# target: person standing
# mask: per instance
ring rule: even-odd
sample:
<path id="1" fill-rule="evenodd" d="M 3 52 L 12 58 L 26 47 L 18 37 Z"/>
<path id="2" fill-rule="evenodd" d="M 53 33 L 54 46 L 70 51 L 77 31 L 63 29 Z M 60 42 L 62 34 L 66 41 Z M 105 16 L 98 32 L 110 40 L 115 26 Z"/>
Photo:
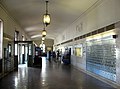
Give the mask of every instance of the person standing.
<path id="1" fill-rule="evenodd" d="M 57 52 L 57 60 L 59 60 L 59 49 Z"/>
<path id="2" fill-rule="evenodd" d="M 48 59 L 50 63 L 51 61 L 51 51 L 49 51 L 49 58 Z"/>

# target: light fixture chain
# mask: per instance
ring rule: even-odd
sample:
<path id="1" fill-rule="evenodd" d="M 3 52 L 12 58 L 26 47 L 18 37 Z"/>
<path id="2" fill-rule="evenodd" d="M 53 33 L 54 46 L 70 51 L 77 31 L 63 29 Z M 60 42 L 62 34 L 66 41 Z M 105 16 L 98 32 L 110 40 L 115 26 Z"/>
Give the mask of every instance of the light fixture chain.
<path id="1" fill-rule="evenodd" d="M 48 14 L 48 1 L 46 1 L 46 14 Z"/>

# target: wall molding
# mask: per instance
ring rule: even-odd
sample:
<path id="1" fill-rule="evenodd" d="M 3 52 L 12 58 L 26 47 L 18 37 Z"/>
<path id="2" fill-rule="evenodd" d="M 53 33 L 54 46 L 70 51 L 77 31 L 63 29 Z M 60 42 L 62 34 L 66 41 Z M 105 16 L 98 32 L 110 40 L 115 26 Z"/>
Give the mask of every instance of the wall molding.
<path id="1" fill-rule="evenodd" d="M 88 33 L 81 36 L 79 36 L 73 39 L 76 40 L 74 41 L 81 39 L 91 36 L 104 32 L 114 29 L 115 29 L 115 24 L 111 24 L 107 26 L 94 31 Z"/>
<path id="2" fill-rule="evenodd" d="M 75 41 L 86 38 L 87 37 L 95 35 L 101 33 L 114 29 L 115 29 L 115 24 L 117 23 L 112 23 L 114 24 L 111 24 L 102 28 L 98 29 L 93 31 L 80 36 L 74 38 L 63 42 L 56 45 L 57 46 L 58 46 L 69 43 Z"/>

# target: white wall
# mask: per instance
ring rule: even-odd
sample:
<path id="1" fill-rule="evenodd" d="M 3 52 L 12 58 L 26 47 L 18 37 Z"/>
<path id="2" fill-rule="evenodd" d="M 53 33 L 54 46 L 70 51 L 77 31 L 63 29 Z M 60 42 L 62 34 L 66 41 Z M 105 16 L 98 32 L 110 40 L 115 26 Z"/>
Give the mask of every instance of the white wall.
<path id="1" fill-rule="evenodd" d="M 23 29 L 19 24 L 19 23 L 16 22 L 12 16 L 8 13 L 4 7 L 0 4 L 0 20 L 2 20 L 3 24 L 3 33 L 4 33 L 9 36 L 7 37 L 10 38 L 11 41 L 9 42 L 9 41 L 4 39 L 1 41 L 3 46 L 1 46 L 2 48 L 2 53 L 3 51 L 2 56 L 3 54 L 2 58 L 3 60 L 2 61 L 2 65 L 3 71 L 2 69 L 2 74 L 4 77 L 4 65 L 5 67 L 4 62 L 4 48 L 7 48 L 8 43 L 10 43 L 12 44 L 12 54 L 11 63 L 13 64 L 14 63 L 13 54 L 14 51 L 13 50 L 14 46 L 13 48 L 14 40 L 14 34 L 15 30 L 19 31 L 19 37 L 21 41 L 22 39 L 22 35 L 24 35 L 29 41 L 30 39 L 30 37 L 25 33 Z M 15 66 L 13 65 L 10 67 L 12 68 Z"/>
<path id="2" fill-rule="evenodd" d="M 70 24 L 70 26 L 66 27 L 66 30 L 56 38 L 55 44 L 58 44 L 68 40 L 73 39 L 78 36 L 80 36 L 93 31 L 109 25 L 117 22 L 120 21 L 120 0 L 102 0 L 104 1 L 96 5 L 91 8 L 83 15 L 77 19 L 77 20 Z M 85 53 L 83 57 L 77 57 L 73 55 L 71 57 L 71 61 L 72 65 L 76 66 L 76 67 L 85 71 L 86 71 L 86 55 Z M 119 85 L 120 83 L 120 72 L 119 68 L 120 66 L 119 62 L 120 63 L 119 59 L 120 57 L 117 57 L 117 65 L 116 69 L 117 69 L 116 73 L 117 75 L 117 79 L 116 84 Z M 83 46 L 85 46 L 85 39 L 81 39 L 83 40 L 75 41 L 71 44 L 73 47 L 73 49 L 75 44 L 79 44 L 83 43 Z M 117 46 L 118 44 L 119 46 L 120 37 L 118 37 L 117 42 Z M 119 49 L 120 51 L 120 47 L 118 46 L 118 54 L 120 54 Z M 62 40 L 63 36 L 62 38 L 63 34 L 65 38 L 63 39 Z M 120 29 L 120 27 L 118 28 L 116 29 L 118 30 Z M 64 48 L 64 45 L 60 45 L 61 47 L 63 46 Z M 120 34 L 119 30 L 118 33 L 118 35 Z M 64 44 L 67 45 L 69 46 L 69 44 Z"/>
<path id="3" fill-rule="evenodd" d="M 120 5 L 120 0 L 103 0 L 103 2 L 98 4 L 99 5 L 95 6 L 91 9 L 87 11 L 84 15 L 79 18 L 73 23 L 70 26 L 66 27 L 66 30 L 56 38 L 55 44 L 57 44 L 65 41 L 77 36 L 84 35 L 82 34 L 88 33 L 90 32 L 106 26 L 116 22 L 120 21 L 120 9 L 119 11 Z M 62 37 L 64 35 L 65 37 L 64 41 L 62 38 L 64 37 Z"/>
<path id="4" fill-rule="evenodd" d="M 70 46 L 71 48 L 72 53 L 71 56 L 71 64 L 77 67 L 78 68 L 83 69 L 81 70 L 86 70 L 86 59 L 85 61 L 86 54 L 84 53 L 85 49 L 85 39 L 81 39 L 83 40 L 73 42 L 70 44 L 65 46 L 68 47 Z M 78 46 L 78 45 L 82 46 L 80 47 L 84 49 L 82 49 L 83 51 L 82 52 L 82 56 L 75 56 L 75 47 Z M 61 47 L 62 47 L 62 46 L 61 45 Z M 73 51 L 74 51 L 74 52 L 73 53 Z"/>
<path id="5" fill-rule="evenodd" d="M 28 40 L 30 40 L 29 36 L 27 36 L 27 35 L 23 30 L 23 29 L 13 18 L 5 9 L 0 3 L 0 19 L 2 19 L 4 27 L 3 32 L 13 37 L 14 37 L 14 34 L 15 30 L 19 31 L 20 37 L 19 37 L 21 41 L 22 39 L 21 40 L 23 34 L 24 35 L 25 35 Z"/>

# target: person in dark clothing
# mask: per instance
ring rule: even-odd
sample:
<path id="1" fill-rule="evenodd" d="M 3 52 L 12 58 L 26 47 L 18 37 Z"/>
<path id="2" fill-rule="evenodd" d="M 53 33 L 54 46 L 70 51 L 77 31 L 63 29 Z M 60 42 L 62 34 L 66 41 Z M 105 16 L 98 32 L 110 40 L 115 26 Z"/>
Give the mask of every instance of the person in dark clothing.
<path id="1" fill-rule="evenodd" d="M 49 51 L 49 58 L 48 59 L 50 63 L 51 61 L 51 51 Z"/>
<path id="2" fill-rule="evenodd" d="M 55 62 L 56 62 L 56 54 L 54 50 L 52 53 L 52 57 Z"/>
<path id="3" fill-rule="evenodd" d="M 52 56 L 54 58 L 56 58 L 56 54 L 55 51 L 53 51 Z"/>
<path id="4" fill-rule="evenodd" d="M 59 49 L 57 52 L 57 61 L 59 58 Z"/>

